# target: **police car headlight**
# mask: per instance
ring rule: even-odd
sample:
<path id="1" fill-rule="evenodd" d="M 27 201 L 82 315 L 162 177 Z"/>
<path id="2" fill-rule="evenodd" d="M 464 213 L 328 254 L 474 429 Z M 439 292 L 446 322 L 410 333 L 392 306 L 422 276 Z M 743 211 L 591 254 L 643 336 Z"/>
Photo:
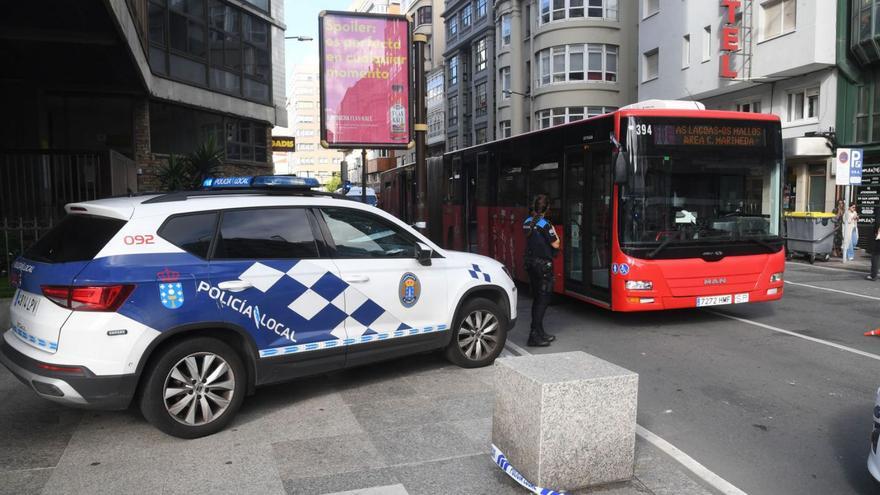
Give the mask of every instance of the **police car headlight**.
<path id="1" fill-rule="evenodd" d="M 624 287 L 628 290 L 653 290 L 653 285 L 652 281 L 627 280 Z"/>
<path id="2" fill-rule="evenodd" d="M 782 282 L 783 278 L 783 274 L 784 273 L 780 272 L 779 273 L 775 273 L 770 276 L 770 283 Z"/>

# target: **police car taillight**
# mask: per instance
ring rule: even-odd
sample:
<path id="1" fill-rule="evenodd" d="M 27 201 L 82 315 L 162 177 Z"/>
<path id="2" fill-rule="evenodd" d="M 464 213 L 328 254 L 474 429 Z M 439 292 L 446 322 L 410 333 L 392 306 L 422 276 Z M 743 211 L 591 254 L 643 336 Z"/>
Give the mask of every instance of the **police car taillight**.
<path id="1" fill-rule="evenodd" d="M 132 285 L 112 285 L 110 286 L 42 286 L 43 295 L 57 305 L 76 311 L 115 311 L 122 305 L 135 287 Z"/>

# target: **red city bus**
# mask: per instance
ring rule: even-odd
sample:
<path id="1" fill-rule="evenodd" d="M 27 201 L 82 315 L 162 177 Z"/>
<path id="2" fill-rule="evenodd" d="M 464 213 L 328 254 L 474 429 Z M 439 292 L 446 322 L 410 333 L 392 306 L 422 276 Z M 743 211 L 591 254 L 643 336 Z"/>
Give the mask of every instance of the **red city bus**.
<path id="1" fill-rule="evenodd" d="M 550 217 L 562 242 L 561 255 L 555 259 L 556 292 L 617 311 L 641 311 L 757 302 L 781 299 L 783 293 L 784 249 L 781 235 L 782 149 L 780 119 L 774 115 L 695 109 L 696 103 L 674 102 L 644 102 L 605 115 L 447 153 L 442 160 L 429 162 L 429 235 L 443 247 L 483 254 L 503 262 L 519 281 L 528 281 L 523 265 L 525 242 L 522 225 L 529 213 L 529 200 L 541 192 L 551 197 Z M 383 197 L 409 198 L 406 187 L 414 187 L 411 164 L 382 174 Z M 398 201 L 384 208 L 399 216 Z"/>

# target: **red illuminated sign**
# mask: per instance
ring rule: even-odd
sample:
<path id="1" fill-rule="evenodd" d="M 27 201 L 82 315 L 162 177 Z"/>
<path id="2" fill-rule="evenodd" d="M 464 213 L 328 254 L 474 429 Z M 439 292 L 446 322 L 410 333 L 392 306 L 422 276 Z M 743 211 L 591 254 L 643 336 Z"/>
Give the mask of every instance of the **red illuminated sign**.
<path id="1" fill-rule="evenodd" d="M 407 148 L 411 139 L 410 90 L 410 26 L 406 16 L 366 14 L 351 12 L 325 12 L 320 14 L 320 55 L 321 111 L 322 145 L 331 148 Z"/>
<path id="2" fill-rule="evenodd" d="M 736 17 L 737 9 L 741 6 L 742 0 L 721 0 L 721 7 L 726 10 L 725 23 L 721 31 L 720 77 L 732 79 L 737 77 L 738 73 L 733 67 L 731 58 L 734 52 L 739 51 L 740 35 L 739 29 L 736 25 Z"/>

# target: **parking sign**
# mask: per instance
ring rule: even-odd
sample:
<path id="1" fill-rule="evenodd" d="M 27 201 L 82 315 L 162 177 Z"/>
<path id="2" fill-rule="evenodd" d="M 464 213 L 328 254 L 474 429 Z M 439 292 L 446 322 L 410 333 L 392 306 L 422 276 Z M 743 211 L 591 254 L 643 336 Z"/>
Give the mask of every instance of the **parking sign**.
<path id="1" fill-rule="evenodd" d="M 863 156 L 864 157 L 863 149 L 851 149 L 851 154 L 849 172 L 849 185 L 861 185 L 862 183 Z"/>

